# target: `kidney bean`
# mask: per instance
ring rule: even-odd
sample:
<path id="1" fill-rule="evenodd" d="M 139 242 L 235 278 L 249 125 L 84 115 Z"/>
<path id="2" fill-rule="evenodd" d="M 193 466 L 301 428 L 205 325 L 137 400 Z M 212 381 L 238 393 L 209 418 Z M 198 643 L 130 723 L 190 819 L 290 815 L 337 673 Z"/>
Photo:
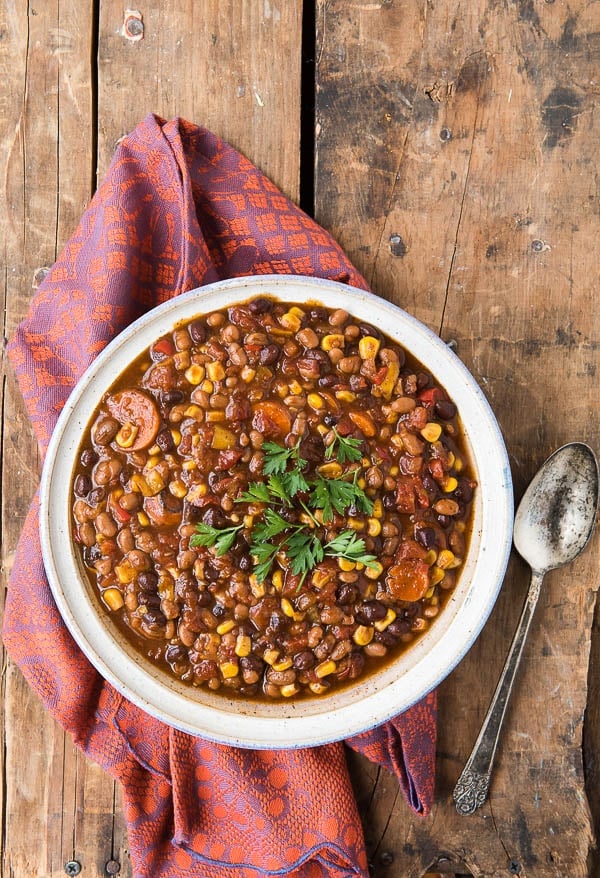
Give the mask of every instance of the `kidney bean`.
<path id="1" fill-rule="evenodd" d="M 92 482 L 90 477 L 85 474 L 81 473 L 76 476 L 74 483 L 73 490 L 76 496 L 85 498 L 92 489 Z"/>
<path id="2" fill-rule="evenodd" d="M 105 537 L 111 537 L 115 536 L 118 530 L 117 524 L 115 522 L 108 512 L 101 512 L 96 516 L 95 521 L 96 530 Z"/>
<path id="3" fill-rule="evenodd" d="M 103 414 L 96 422 L 92 428 L 92 436 L 94 440 L 98 445 L 105 446 L 109 444 L 116 436 L 120 428 L 120 423 L 114 418 Z"/>
<path id="4" fill-rule="evenodd" d="M 97 452 L 90 448 L 87 448 L 82 451 L 80 455 L 80 462 L 83 467 L 90 467 L 94 465 L 98 459 L 98 455 Z"/>

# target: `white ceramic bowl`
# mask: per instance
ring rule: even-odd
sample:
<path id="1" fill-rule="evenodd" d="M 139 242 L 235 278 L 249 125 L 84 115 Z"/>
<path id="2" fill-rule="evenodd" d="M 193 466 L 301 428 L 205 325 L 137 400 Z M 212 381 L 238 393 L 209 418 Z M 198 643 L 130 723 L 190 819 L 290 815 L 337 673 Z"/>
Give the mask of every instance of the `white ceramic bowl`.
<path id="1" fill-rule="evenodd" d="M 370 728 L 409 708 L 445 678 L 473 644 L 494 604 L 505 573 L 512 537 L 512 486 L 506 451 L 496 420 L 479 386 L 455 354 L 432 331 L 397 307 L 366 292 L 334 282 L 294 276 L 258 276 L 221 282 L 186 293 L 160 306 L 133 323 L 105 348 L 80 380 L 66 404 L 54 432 L 45 461 L 41 487 L 41 535 L 46 569 L 56 603 L 75 640 L 97 670 L 132 702 L 174 727 L 220 742 L 252 748 L 287 748 L 311 746 L 344 738 Z M 81 561 L 72 544 L 70 486 L 81 438 L 104 392 L 134 358 L 179 321 L 264 294 L 289 302 L 319 302 L 331 308 L 343 307 L 358 318 L 374 324 L 410 352 L 437 378 L 457 405 L 478 484 L 474 500 L 474 524 L 466 561 L 450 600 L 428 631 L 400 656 L 377 673 L 331 695 L 281 703 L 233 699 L 187 686 L 143 659 L 110 621 L 94 596 Z"/>

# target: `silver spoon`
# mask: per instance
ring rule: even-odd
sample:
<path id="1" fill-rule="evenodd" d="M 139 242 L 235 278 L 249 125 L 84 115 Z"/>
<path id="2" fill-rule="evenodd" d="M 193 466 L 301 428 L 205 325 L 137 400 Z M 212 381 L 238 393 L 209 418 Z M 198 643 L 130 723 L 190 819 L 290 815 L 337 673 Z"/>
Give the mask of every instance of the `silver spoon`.
<path id="1" fill-rule="evenodd" d="M 545 573 L 571 562 L 584 550 L 593 532 L 598 506 L 599 482 L 598 463 L 592 450 L 586 444 L 575 442 L 561 447 L 546 460 L 529 485 L 519 505 L 515 518 L 513 538 L 516 549 L 532 569 L 531 581 L 524 606 L 507 659 L 477 740 L 452 794 L 458 811 L 462 815 L 470 815 L 485 802 L 490 783 L 493 762 L 509 698 Z"/>

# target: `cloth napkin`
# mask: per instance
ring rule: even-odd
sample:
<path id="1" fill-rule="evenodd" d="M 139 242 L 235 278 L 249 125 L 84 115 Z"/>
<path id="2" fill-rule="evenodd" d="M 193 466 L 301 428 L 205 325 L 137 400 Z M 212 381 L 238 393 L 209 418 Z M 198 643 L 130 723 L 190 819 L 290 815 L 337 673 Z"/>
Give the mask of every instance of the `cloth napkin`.
<path id="1" fill-rule="evenodd" d="M 140 878 L 238 878 L 274 875 L 314 878 L 368 874 L 365 846 L 342 743 L 295 750 L 253 751 L 215 744 L 168 727 L 131 704 L 96 672 L 73 641 L 55 606 L 45 575 L 38 533 L 37 497 L 26 519 L 9 585 L 3 634 L 6 647 L 45 706 L 85 753 L 121 782 L 134 875 Z M 255 166 L 209 131 L 180 119 L 166 122 L 151 114 L 119 145 L 110 168 L 68 244 L 36 294 L 28 314 L 10 342 L 9 353 L 43 455 L 60 410 L 83 371 L 112 337 L 146 310 L 185 291 L 227 277 L 272 273 L 315 275 L 366 288 L 366 284 L 330 236 L 283 195 Z M 433 799 L 437 703 L 433 692 L 419 704 L 381 727 L 353 737 L 345 743 L 395 774 L 409 805 L 419 814 L 427 815 Z"/>

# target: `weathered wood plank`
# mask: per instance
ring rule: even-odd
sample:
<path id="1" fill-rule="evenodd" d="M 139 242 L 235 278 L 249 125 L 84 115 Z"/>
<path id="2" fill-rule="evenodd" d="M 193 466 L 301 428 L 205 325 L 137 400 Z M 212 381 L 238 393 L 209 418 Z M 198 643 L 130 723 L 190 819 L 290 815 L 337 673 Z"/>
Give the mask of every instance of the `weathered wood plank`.
<path id="1" fill-rule="evenodd" d="M 317 122 L 317 218 L 332 231 L 380 294 L 400 304 L 446 338 L 457 340 L 459 353 L 481 383 L 498 416 L 507 441 L 518 497 L 547 454 L 564 442 L 581 438 L 598 447 L 598 424 L 590 417 L 595 401 L 594 377 L 598 366 L 598 304 L 594 297 L 594 235 L 593 168 L 598 130 L 594 114 L 593 53 L 598 41 L 598 15 L 592 4 L 471 3 L 465 6 L 395 2 L 368 3 L 319 2 Z M 597 547 L 567 570 L 548 577 L 509 714 L 488 805 L 473 818 L 459 818 L 451 801 L 452 789 L 475 738 L 505 656 L 527 585 L 526 565 L 514 558 L 496 609 L 474 648 L 440 689 L 439 776 L 435 812 L 425 821 L 412 819 L 403 802 L 391 795 L 389 776 L 360 774 L 357 780 L 376 869 L 381 850 L 395 859 L 381 874 L 418 877 L 442 853 L 444 863 L 465 861 L 475 876 L 501 876 L 511 868 L 529 876 L 586 875 L 593 830 L 584 790 L 582 731 L 587 689 L 587 669 L 597 576 Z M 598 713 L 589 728 L 591 753 L 597 752 Z"/>
<path id="2" fill-rule="evenodd" d="M 300 94 L 302 3 L 298 0 L 258 3 L 248 0 L 233 2 L 180 0 L 167 4 L 153 3 L 143 6 L 141 18 L 124 18 L 123 4 L 109 0 L 100 3 L 99 76 L 99 172 L 106 170 L 118 139 L 132 129 L 147 111 L 168 118 L 179 116 L 214 130 L 251 159 L 293 200 L 299 199 Z"/>
<path id="3" fill-rule="evenodd" d="M 129 29 L 130 35 L 143 28 L 143 40 L 130 40 L 123 30 L 123 8 L 111 2 L 100 3 L 100 31 L 96 34 L 92 8 L 84 10 L 74 1 L 29 7 L 25 4 L 5 4 L 0 11 L 0 62 L 4 84 L 0 113 L 4 168 L 1 218 L 5 253 L 4 335 L 8 337 L 25 312 L 32 294 L 75 225 L 91 196 L 96 167 L 105 172 L 117 141 L 150 110 L 168 118 L 178 114 L 213 128 L 257 162 L 293 199 L 299 196 L 301 3 L 236 4 L 176 2 L 166 11 L 153 3 Z M 63 875 L 65 861 L 76 858 L 89 876 L 102 876 L 108 859 L 119 861 L 123 878 L 131 874 L 118 788 L 95 766 L 85 760 L 42 709 L 11 663 L 2 677 L 5 808 L 1 874 L 17 878 Z M 9 368 L 3 381 L 3 479 L 11 488 L 3 496 L 2 552 L 3 584 L 7 581 L 18 535 L 39 475 L 38 451 Z M 98 115 L 93 114 L 96 75 Z M 98 46 L 98 70 L 92 52 Z M 97 128 L 98 152 L 94 155 Z"/>

